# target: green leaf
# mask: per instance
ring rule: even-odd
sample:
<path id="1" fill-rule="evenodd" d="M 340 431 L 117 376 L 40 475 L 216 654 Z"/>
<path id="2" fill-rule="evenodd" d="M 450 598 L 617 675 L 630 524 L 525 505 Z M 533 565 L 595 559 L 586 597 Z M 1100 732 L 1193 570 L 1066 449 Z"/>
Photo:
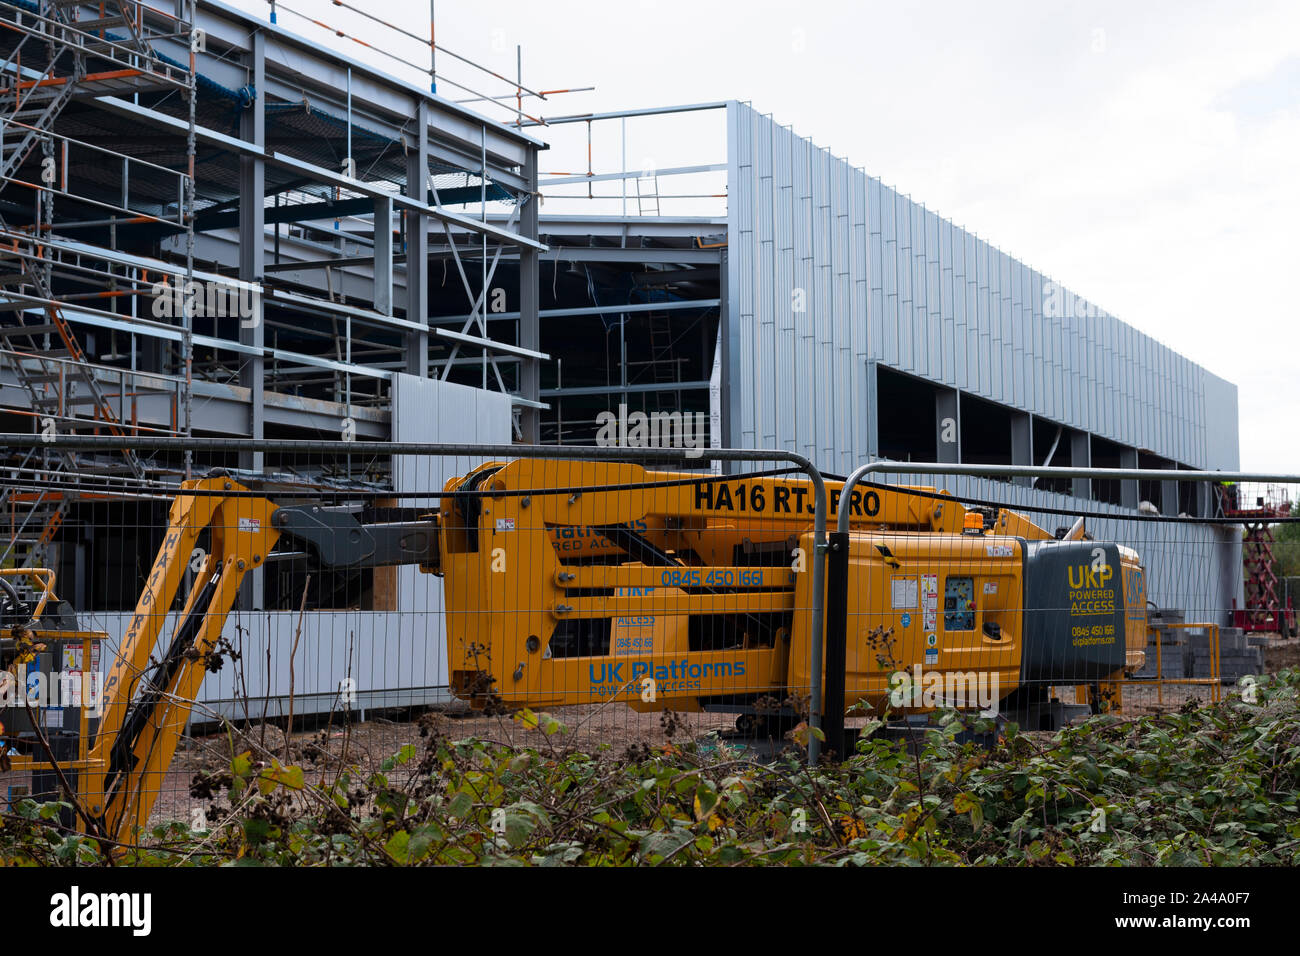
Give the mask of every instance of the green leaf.
<path id="1" fill-rule="evenodd" d="M 393 859 L 400 863 L 408 863 L 410 836 L 406 831 L 402 830 L 393 834 L 385 844 L 385 850 Z"/>
<path id="2" fill-rule="evenodd" d="M 523 844 L 537 827 L 538 823 L 530 814 L 517 810 L 507 809 L 505 817 L 505 837 L 510 846 L 517 847 Z"/>
<path id="3" fill-rule="evenodd" d="M 473 801 L 470 795 L 464 791 L 458 791 L 451 799 L 448 804 L 447 808 L 449 816 L 462 820 L 467 817 L 471 810 L 473 805 Z"/>

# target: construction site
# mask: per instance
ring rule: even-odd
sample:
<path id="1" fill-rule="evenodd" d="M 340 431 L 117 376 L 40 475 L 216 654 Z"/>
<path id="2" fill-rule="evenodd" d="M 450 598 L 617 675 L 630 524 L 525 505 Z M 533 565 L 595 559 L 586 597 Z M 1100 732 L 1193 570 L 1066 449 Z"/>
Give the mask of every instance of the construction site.
<path id="1" fill-rule="evenodd" d="M 1300 510 L 1300 477 L 1241 470 L 1237 387 L 984 240 L 738 99 L 580 113 L 581 89 L 557 90 L 472 60 L 359 4 L 273 3 L 259 16 L 209 0 L 8 0 L 0 4 L 0 758 L 0 810 L 16 821 L 35 797 L 62 801 L 53 823 L 96 844 L 86 858 L 156 853 L 168 826 L 184 826 L 219 863 L 225 824 L 243 812 L 286 832 L 346 775 L 382 773 L 417 800 L 440 792 L 466 827 L 472 808 L 450 781 L 463 741 L 566 760 L 579 750 L 628 767 L 682 753 L 708 762 L 845 766 L 893 743 L 914 748 L 947 709 L 969 723 L 950 743 L 1005 749 L 1009 724 L 1037 742 L 1109 715 L 1127 723 L 1295 697 L 1300 631 L 1273 545 Z M 481 863 L 494 844 L 566 863 L 581 860 L 527 795 L 500 816 L 476 797 L 483 840 L 438 835 L 419 855 L 383 830 L 384 862 Z M 722 774 L 673 828 L 708 837 L 737 805 Z M 808 819 L 839 852 L 876 824 L 820 809 Z M 645 839 L 610 855 L 685 862 L 697 845 Z M 382 787 L 350 806 L 332 834 L 359 833 L 390 797 Z M 417 50 L 386 71 L 356 48 Z M 1255 862 L 1293 862 L 1261 833 Z M 953 806 L 973 826 L 972 785 Z"/>

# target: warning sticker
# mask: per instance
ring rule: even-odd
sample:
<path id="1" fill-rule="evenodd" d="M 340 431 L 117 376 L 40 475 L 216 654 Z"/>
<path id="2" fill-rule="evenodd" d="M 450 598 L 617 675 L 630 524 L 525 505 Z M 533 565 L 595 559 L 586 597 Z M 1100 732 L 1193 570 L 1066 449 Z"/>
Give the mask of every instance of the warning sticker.
<path id="1" fill-rule="evenodd" d="M 80 686 L 80 673 L 87 669 L 84 665 L 84 650 L 81 644 L 67 643 L 62 650 L 62 670 L 71 676 L 75 675 L 78 695 Z M 91 645 L 91 658 L 89 670 L 94 674 L 99 672 L 100 662 L 100 646 L 97 641 Z M 80 702 L 73 705 L 80 706 Z"/>
<path id="2" fill-rule="evenodd" d="M 998 592 L 998 583 L 995 581 L 986 581 L 983 586 L 983 593 L 989 595 L 996 595 Z"/>
<path id="3" fill-rule="evenodd" d="M 937 625 L 938 590 L 938 574 L 923 574 L 921 578 L 922 627 L 928 631 L 936 629 Z"/>
<path id="4" fill-rule="evenodd" d="M 913 609 L 917 607 L 918 599 L 918 582 L 915 576 L 897 576 L 892 576 L 892 609 L 896 610 Z"/>
<path id="5" fill-rule="evenodd" d="M 240 517 L 238 520 L 238 531 L 253 533 L 260 532 L 261 528 L 260 519 L 255 517 Z"/>
<path id="6" fill-rule="evenodd" d="M 511 531 L 515 530 L 515 520 L 512 518 L 497 518 L 495 521 L 495 527 L 497 531 Z"/>
<path id="7" fill-rule="evenodd" d="M 1012 557 L 1014 554 L 1014 548 L 1010 545 L 986 545 L 986 552 L 988 557 Z"/>

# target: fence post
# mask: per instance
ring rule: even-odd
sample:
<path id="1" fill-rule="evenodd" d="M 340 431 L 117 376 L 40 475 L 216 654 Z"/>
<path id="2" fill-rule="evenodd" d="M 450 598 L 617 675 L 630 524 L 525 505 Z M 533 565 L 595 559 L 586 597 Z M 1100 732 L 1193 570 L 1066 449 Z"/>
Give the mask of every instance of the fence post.
<path id="1" fill-rule="evenodd" d="M 826 748 L 841 760 L 846 758 L 845 713 L 845 696 L 847 653 L 847 598 L 849 571 L 849 536 L 847 532 L 836 531 L 829 535 L 826 606 L 825 697 L 825 724 Z"/>

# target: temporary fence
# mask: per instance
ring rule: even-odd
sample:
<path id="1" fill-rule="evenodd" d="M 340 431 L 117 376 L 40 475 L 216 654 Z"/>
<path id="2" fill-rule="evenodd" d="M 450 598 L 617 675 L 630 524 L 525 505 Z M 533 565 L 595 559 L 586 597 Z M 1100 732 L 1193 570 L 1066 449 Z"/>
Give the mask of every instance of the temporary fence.
<path id="1" fill-rule="evenodd" d="M 1296 616 L 1273 571 L 1273 529 L 1295 529 L 1296 476 L 1168 470 L 881 462 L 864 465 L 847 478 L 840 495 L 871 487 L 881 494 L 903 489 L 930 508 L 929 521 L 960 536 L 882 534 L 866 541 L 851 534 L 850 516 L 841 508 L 829 545 L 825 688 L 825 732 L 828 748 L 842 754 L 853 737 L 844 717 L 846 707 L 863 698 L 987 711 L 1033 730 L 1053 730 L 1079 716 L 1104 712 L 1135 714 L 1193 701 L 1218 702 L 1224 684 L 1252 685 L 1270 666 L 1295 662 Z M 896 643 L 887 657 L 878 651 L 882 640 Z M 868 587 L 874 572 L 890 589 Z"/>
<path id="2" fill-rule="evenodd" d="M 955 708 L 1039 732 L 1103 710 L 1120 716 L 1218 699 L 1295 654 L 1294 617 L 1257 555 L 1249 571 L 1242 552 L 1287 529 L 1300 478 L 1239 474 L 877 462 L 834 480 L 797 454 L 766 450 L 417 444 L 4 435 L 5 570 L 0 575 L 0 665 L 5 673 L 3 800 L 53 792 L 76 801 L 67 823 L 128 838 L 137 827 L 173 820 L 208 823 L 213 782 L 239 758 L 301 769 L 308 783 L 335 780 L 349 768 L 411 776 L 416 766 L 394 761 L 430 733 L 552 750 L 584 749 L 614 760 L 679 747 L 738 761 L 843 757 L 863 729 L 898 734 L 930 724 Z M 103 466 L 127 449 L 142 468 L 113 477 Z M 1098 498 L 1076 495 L 1086 481 Z"/>
<path id="3" fill-rule="evenodd" d="M 353 765 L 372 772 L 435 723 L 444 734 L 545 747 L 588 747 L 615 758 L 690 741 L 722 751 L 776 739 L 809 717 L 808 637 L 822 632 L 826 485 L 801 456 L 778 452 L 654 449 L 91 438 L 3 436 L 18 462 L 4 484 L 14 586 L 5 590 L 6 662 L 23 699 L 5 711 L 9 798 L 74 788 L 86 817 L 111 834 L 202 812 L 208 804 L 191 787 L 247 750 L 252 758 L 300 766 L 322 781 Z M 144 479 L 82 475 L 64 459 L 57 470 L 42 457 L 120 455 L 125 448 L 144 464 Z M 23 510 L 58 504 L 57 520 L 27 521 Z M 94 670 L 89 693 L 56 694 Z M 79 724 L 89 709 L 89 747 Z"/>

